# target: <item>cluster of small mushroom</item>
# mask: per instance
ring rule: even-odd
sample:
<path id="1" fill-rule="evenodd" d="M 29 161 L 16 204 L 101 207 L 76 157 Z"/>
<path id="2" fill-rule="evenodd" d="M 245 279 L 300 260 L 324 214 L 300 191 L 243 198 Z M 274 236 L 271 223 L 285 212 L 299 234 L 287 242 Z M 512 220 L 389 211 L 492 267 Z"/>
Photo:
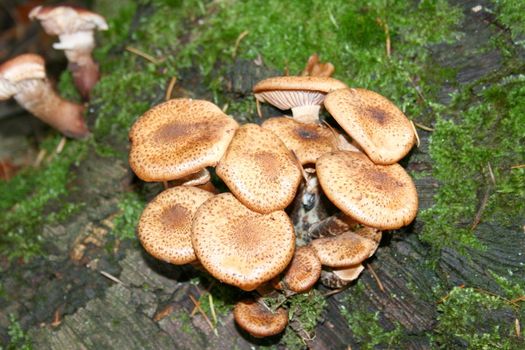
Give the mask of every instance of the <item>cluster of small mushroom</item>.
<path id="1" fill-rule="evenodd" d="M 175 181 L 176 185 L 159 194 L 144 210 L 138 226 L 138 236 L 143 246 L 152 255 L 171 264 L 199 264 L 219 281 L 238 287 L 243 290 L 260 292 L 251 300 L 241 302 L 234 308 L 234 318 L 241 328 L 258 338 L 282 333 L 287 324 L 288 318 L 286 309 L 270 310 L 261 299 L 262 290 L 271 286 L 287 295 L 309 291 L 323 274 L 329 274 L 340 285 L 357 278 L 363 269 L 362 262 L 373 254 L 379 245 L 382 230 L 397 229 L 411 222 L 416 215 L 418 203 L 416 189 L 409 175 L 396 162 L 407 154 L 415 142 L 415 134 L 410 122 L 399 109 L 384 97 L 369 90 L 349 88 L 338 80 L 318 74 L 313 76 L 290 76 L 270 78 L 258 83 L 254 88 L 256 101 L 269 103 L 283 110 L 292 109 L 293 117 L 268 118 L 262 125 L 248 124 L 241 126 L 214 104 L 203 100 L 174 99 L 153 107 L 137 120 L 130 132 L 131 149 L 129 159 L 131 168 L 144 181 Z M 325 195 L 344 213 L 322 224 L 340 228 L 306 243 L 296 239 L 294 224 L 284 210 L 292 203 L 302 180 L 317 179 Z M 197 186 L 210 186 L 210 175 L 206 167 L 216 167 L 216 173 L 231 192 L 216 194 Z M 323 105 L 352 139 L 319 122 L 319 110 Z"/>
<path id="2" fill-rule="evenodd" d="M 76 138 L 84 138 L 90 133 L 83 118 L 84 106 L 62 99 L 54 90 L 46 75 L 44 58 L 35 54 L 22 54 L 11 59 L 0 65 L 0 100 L 6 100 L 12 97 L 23 107 L 37 117 L 69 137 Z M 39 20 L 47 34 L 59 36 L 60 42 L 53 45 L 54 49 L 64 50 L 77 88 L 82 97 L 87 101 L 91 90 L 99 79 L 99 70 L 91 55 L 93 49 L 95 45 L 94 34 L 95 29 L 104 30 L 109 28 L 103 17 L 86 10 L 69 6 L 38 6 L 29 13 L 29 18 Z"/>

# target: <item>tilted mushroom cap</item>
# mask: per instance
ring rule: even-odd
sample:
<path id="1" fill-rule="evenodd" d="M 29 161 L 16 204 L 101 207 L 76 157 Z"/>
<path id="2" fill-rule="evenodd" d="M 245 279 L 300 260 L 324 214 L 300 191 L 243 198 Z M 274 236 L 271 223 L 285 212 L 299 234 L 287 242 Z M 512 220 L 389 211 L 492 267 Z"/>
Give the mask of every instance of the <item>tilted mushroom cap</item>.
<path id="1" fill-rule="evenodd" d="M 173 99 L 152 108 L 139 118 L 132 127 L 129 135 L 131 143 L 129 162 L 131 167 L 138 177 L 146 181 L 166 181 L 178 179 L 199 172 L 207 166 L 215 166 L 226 150 L 238 125 L 236 121 L 224 114 L 220 108 L 208 101 L 187 99 Z"/>
<path id="2" fill-rule="evenodd" d="M 316 164 L 317 173 L 321 187 L 329 199 L 344 213 L 357 221 L 366 225 L 381 229 L 397 229 L 410 223 L 416 217 L 418 206 L 418 199 L 415 186 L 411 178 L 399 164 L 385 165 L 376 165 L 361 153 L 340 151 L 326 154 L 319 158 Z"/>
<path id="3" fill-rule="evenodd" d="M 28 79 L 46 79 L 45 64 L 44 60 L 41 56 L 34 54 L 22 54 L 7 61 L 0 65 L 0 100 L 10 99 L 17 91 L 16 84 Z"/>
<path id="4" fill-rule="evenodd" d="M 346 84 L 336 79 L 328 77 L 312 76 L 283 76 L 270 78 L 261 81 L 254 86 L 253 91 L 257 100 L 261 102 L 266 102 L 271 104 L 282 110 L 292 109 L 295 117 L 304 122 L 318 122 L 318 117 L 319 109 L 324 100 L 327 93 L 338 89 L 347 88 Z"/>
<path id="5" fill-rule="evenodd" d="M 320 276 L 322 267 L 319 259 L 316 254 L 315 250 L 309 246 L 303 246 L 296 249 L 294 256 L 283 277 L 282 281 L 286 289 L 298 293 L 306 292 L 312 288 L 318 280 Z"/>
<path id="6" fill-rule="evenodd" d="M 361 273 L 364 269 L 364 266 L 361 264 L 357 264 L 359 265 L 335 269 L 332 270 L 333 273 L 344 282 L 349 282 L 354 280 L 358 278 Z"/>
<path id="7" fill-rule="evenodd" d="M 346 132 L 361 146 L 373 162 L 379 164 L 393 164 L 405 156 L 413 146 L 416 140 L 412 125 L 405 115 L 391 101 L 379 94 L 369 90 L 349 88 L 335 91 L 327 95 L 324 103 L 325 107 Z"/>
<path id="8" fill-rule="evenodd" d="M 235 305 L 233 313 L 236 323 L 243 329 L 255 337 L 266 337 L 276 335 L 284 331 L 288 323 L 288 311 L 283 308 L 279 308 L 274 312 L 262 305 L 258 302 L 253 300 L 246 300 L 240 302 Z"/>
<path id="9" fill-rule="evenodd" d="M 198 188 L 186 186 L 180 186 L 168 189 L 161 193 L 152 201 L 147 205 L 142 214 L 138 226 L 138 237 L 141 243 L 147 252 L 158 259 L 170 263 L 179 265 L 189 263 L 196 260 L 191 237 L 191 231 L 193 219 L 195 213 L 202 203 L 214 196 L 212 193 Z"/>
<path id="10" fill-rule="evenodd" d="M 247 291 L 253 290 L 263 283 L 272 279 L 284 270 L 292 259 L 295 245 L 295 236 L 292 223 L 284 211 L 275 211 L 265 215 L 257 213 L 245 207 L 231 193 L 222 193 L 205 202 L 198 210 L 195 216 L 192 232 L 193 246 L 196 254 L 205 269 L 216 278 L 223 282 L 236 286 Z"/>
<path id="11" fill-rule="evenodd" d="M 258 212 L 267 213 L 276 210 L 284 209 L 293 200 L 301 180 L 301 171 L 297 161 L 279 138 L 274 133 L 255 124 L 246 124 L 238 129 L 224 156 L 220 161 L 216 169 L 217 175 L 223 180 L 234 195 L 247 207 Z"/>
<path id="12" fill-rule="evenodd" d="M 316 252 L 322 265 L 332 267 L 345 267 L 358 264 L 368 258 L 370 254 L 370 251 L 374 251 L 376 248 L 376 243 L 370 239 L 364 238 L 350 231 L 349 231 L 337 236 L 314 239 L 310 244 L 311 246 Z"/>
<path id="13" fill-rule="evenodd" d="M 352 281 L 358 278 L 364 269 L 364 266 L 361 264 L 340 268 L 333 268 L 329 271 L 323 270 L 321 274 L 320 281 L 325 287 L 336 289 L 341 288 L 347 285 Z"/>
<path id="14" fill-rule="evenodd" d="M 29 14 L 29 18 L 32 20 L 36 19 L 40 21 L 47 34 L 52 35 L 71 34 L 77 32 L 81 32 L 97 30 L 107 30 L 108 26 L 104 18 L 97 14 L 87 10 L 70 6 L 36 6 Z"/>
<path id="15" fill-rule="evenodd" d="M 283 117 L 277 118 L 271 118 L 265 121 L 262 125 L 263 128 L 268 129 L 275 133 L 283 142 L 289 150 L 293 151 L 299 161 L 303 164 L 315 163 L 317 159 L 323 154 L 332 151 L 338 150 L 338 138 L 334 131 L 321 125 L 310 123 L 302 123 L 291 118 Z"/>
<path id="16" fill-rule="evenodd" d="M 382 232 L 379 230 L 375 228 L 367 226 L 363 226 L 353 232 L 362 237 L 372 240 L 375 244 L 375 248 L 370 252 L 369 257 L 371 257 L 375 252 L 379 246 L 382 236 Z"/>

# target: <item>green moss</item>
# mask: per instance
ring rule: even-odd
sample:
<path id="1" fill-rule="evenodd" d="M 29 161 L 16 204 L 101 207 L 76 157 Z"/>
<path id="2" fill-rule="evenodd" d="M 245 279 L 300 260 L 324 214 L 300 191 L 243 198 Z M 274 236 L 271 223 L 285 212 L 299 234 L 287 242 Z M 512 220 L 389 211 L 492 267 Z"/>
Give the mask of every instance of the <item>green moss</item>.
<path id="1" fill-rule="evenodd" d="M 30 350 L 33 348 L 31 342 L 29 338 L 22 328 L 20 324 L 14 315 L 10 313 L 9 318 L 10 324 L 8 328 L 8 333 L 10 340 L 8 344 L 6 345 L 5 350 Z M 0 346 L 0 350 L 5 349 Z"/>
<path id="2" fill-rule="evenodd" d="M 87 146 L 86 142 L 72 141 L 68 142 L 60 154 L 55 153 L 56 147 L 60 141 L 59 135 L 47 139 L 41 144 L 41 148 L 49 155 L 39 169 L 28 167 L 7 182 L 0 182 L 0 192 L 3 193 L 0 202 L 0 255 L 6 255 L 11 258 L 20 257 L 29 258 L 40 252 L 42 242 L 40 236 L 43 225 L 57 222 L 66 218 L 76 210 L 79 204 L 71 204 L 49 212 L 46 208 L 54 206 L 57 201 L 66 196 L 71 189 L 69 185 L 74 178 L 71 173 L 71 166 L 81 160 L 86 154 Z"/>
<path id="3" fill-rule="evenodd" d="M 181 324 L 181 328 L 180 329 L 185 333 L 190 335 L 195 333 L 195 330 L 192 324 L 190 315 L 185 311 L 181 311 L 171 316 L 172 318 L 176 320 Z"/>
<path id="4" fill-rule="evenodd" d="M 136 27 L 129 31 L 132 20 L 133 7 L 126 7 L 121 10 L 119 15 L 110 21 L 110 30 L 102 37 L 103 46 L 96 51 L 96 56 L 101 65 L 102 78 L 93 90 L 91 103 L 97 113 L 97 117 L 94 131 L 95 139 L 104 146 L 102 154 L 108 154 L 108 147 L 114 148 L 119 144 L 125 144 L 130 127 L 137 118 L 152 106 L 163 101 L 165 91 L 169 81 L 172 77 L 177 75 L 177 61 L 173 53 L 178 48 L 182 31 L 182 25 L 193 2 L 177 2 L 172 7 L 161 3 L 155 6 L 153 15 L 137 17 Z M 136 54 L 123 50 L 127 46 L 132 47 L 156 58 L 154 63 Z M 118 48 L 118 52 L 111 51 Z M 145 12 L 145 7 L 140 9 Z"/>
<path id="5" fill-rule="evenodd" d="M 525 156 L 525 106 L 522 102 L 525 97 L 524 77 L 519 76 L 512 79 L 506 79 L 473 95 L 470 88 L 465 95 L 458 94 L 449 112 L 453 115 L 453 119 L 439 118 L 431 138 L 430 153 L 434 162 L 433 175 L 440 183 L 433 207 L 423 212 L 420 217 L 426 222 L 421 238 L 437 248 L 452 246 L 459 248 L 470 246 L 480 247 L 471 226 L 479 210 L 482 220 L 496 221 L 504 225 L 525 212 L 525 204 L 522 199 L 525 195 L 525 184 L 523 180 L 525 169 L 513 168 L 513 165 L 521 164 Z M 486 206 L 480 211 L 486 192 L 488 197 Z M 461 109 L 468 98 L 469 108 Z M 492 181 L 491 170 L 494 177 Z"/>
<path id="6" fill-rule="evenodd" d="M 525 2 L 518 0 L 491 0 L 495 5 L 498 20 L 504 25 L 510 29 L 513 40 L 519 44 L 525 47 Z"/>
<path id="7" fill-rule="evenodd" d="M 346 319 L 354 337 L 362 349 L 375 349 L 379 346 L 380 348 L 393 349 L 403 348 L 400 346 L 403 335 L 403 331 L 401 325 L 397 324 L 391 329 L 387 329 L 379 323 L 380 315 L 379 311 L 372 312 L 368 307 L 361 302 L 356 301 L 362 298 L 364 290 L 363 286 L 360 282 L 355 289 L 347 295 L 344 304 L 340 305 L 341 313 Z"/>
<path id="8" fill-rule="evenodd" d="M 450 291 L 442 303 L 438 305 L 439 316 L 435 334 L 433 338 L 434 345 L 438 348 L 445 349 L 464 347 L 471 349 L 523 349 L 523 341 L 516 337 L 514 322 L 517 316 L 507 303 L 502 298 L 484 293 L 471 288 L 460 288 L 456 287 Z"/>
<path id="9" fill-rule="evenodd" d="M 118 204 L 120 212 L 114 219 L 114 226 L 111 232 L 117 237 L 121 239 L 136 239 L 136 229 L 142 212 L 146 204 L 145 200 L 139 193 L 133 192 L 128 192 L 123 195 Z"/>
<path id="10" fill-rule="evenodd" d="M 240 299 L 240 292 L 237 288 L 221 283 L 214 283 L 212 288 L 208 291 L 201 294 L 199 301 L 200 305 L 203 310 L 210 318 L 212 321 L 212 316 L 211 303 L 213 303 L 213 308 L 217 317 L 231 313 L 235 304 Z"/>
<path id="11" fill-rule="evenodd" d="M 57 87 L 59 92 L 60 96 L 68 100 L 77 102 L 81 101 L 81 97 L 74 84 L 73 76 L 69 70 L 64 70 L 60 75 Z"/>

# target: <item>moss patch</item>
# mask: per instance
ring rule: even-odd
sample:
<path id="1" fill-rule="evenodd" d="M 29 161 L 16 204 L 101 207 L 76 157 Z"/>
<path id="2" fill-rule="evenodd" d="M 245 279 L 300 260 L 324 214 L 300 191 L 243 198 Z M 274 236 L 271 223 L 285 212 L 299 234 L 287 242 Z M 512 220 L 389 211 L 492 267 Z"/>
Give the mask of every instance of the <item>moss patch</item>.
<path id="1" fill-rule="evenodd" d="M 58 201 L 66 196 L 71 189 L 70 185 L 74 177 L 71 170 L 71 166 L 79 161 L 86 155 L 87 143 L 78 141 L 68 141 L 61 153 L 56 155 L 55 150 L 62 137 L 55 136 L 47 139 L 41 144 L 41 149 L 48 154 L 40 168 L 27 168 L 9 181 L 0 183 L 0 191 L 2 195 L 0 202 L 0 249 L 0 255 L 5 255 L 11 258 L 20 257 L 29 258 L 40 253 L 42 242 L 40 236 L 42 226 L 64 220 L 81 207 L 81 203 L 69 203 L 64 206 L 58 205 Z M 57 201 L 57 209 L 52 209 L 54 200 Z"/>
<path id="2" fill-rule="evenodd" d="M 438 305 L 439 316 L 435 335 L 432 340 L 437 348 L 444 349 L 463 347 L 475 349 L 523 349 L 523 340 L 516 336 L 515 323 L 517 319 L 524 319 L 523 307 L 520 312 L 512 308 L 510 303 L 506 299 L 471 288 L 462 288 L 456 287 L 450 291 L 442 303 Z"/>
<path id="3" fill-rule="evenodd" d="M 441 184 L 435 199 L 435 205 L 422 213 L 421 217 L 425 222 L 422 238 L 436 248 L 447 246 L 453 247 L 480 246 L 473 232 L 476 220 L 490 220 L 505 225 L 525 212 L 525 184 L 523 180 L 525 169 L 516 166 L 521 164 L 525 158 L 525 106 L 522 102 L 525 97 L 525 77 L 519 75 L 508 78 L 506 77 L 497 83 L 476 93 L 469 89 L 467 94 L 458 94 L 452 107 L 449 111 L 453 118 L 439 117 L 431 138 L 430 153 L 434 162 L 433 175 Z"/>

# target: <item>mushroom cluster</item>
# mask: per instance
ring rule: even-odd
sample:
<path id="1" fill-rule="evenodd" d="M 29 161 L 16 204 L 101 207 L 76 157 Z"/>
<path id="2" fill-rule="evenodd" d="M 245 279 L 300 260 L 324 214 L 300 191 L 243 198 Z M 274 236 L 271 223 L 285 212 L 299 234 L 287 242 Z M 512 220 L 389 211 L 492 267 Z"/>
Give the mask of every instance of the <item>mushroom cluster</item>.
<path id="1" fill-rule="evenodd" d="M 240 327 L 255 337 L 271 336 L 282 332 L 288 321 L 286 308 L 271 309 L 262 301 L 268 290 L 288 296 L 309 291 L 319 280 L 327 286 L 336 288 L 355 280 L 363 269 L 362 262 L 372 256 L 378 247 L 383 230 L 397 229 L 410 223 L 416 216 L 418 204 L 417 193 L 412 179 L 397 162 L 407 154 L 416 140 L 411 123 L 397 107 L 383 96 L 369 90 L 349 88 L 342 82 L 328 76 L 333 68 L 319 65 L 315 60 L 310 62 L 303 76 L 273 77 L 260 82 L 253 89 L 257 101 L 271 104 L 282 110 L 292 109 L 293 118 L 285 116 L 266 120 L 261 124 L 240 125 L 208 100 L 174 99 L 153 107 L 137 120 L 130 132 L 131 149 L 129 159 L 132 169 L 144 181 L 172 181 L 177 186 L 166 189 L 147 205 L 140 219 L 138 235 L 143 247 L 156 258 L 174 264 L 198 264 L 218 280 L 252 293 L 252 299 L 242 301 L 234 308 L 234 319 Z M 312 225 L 307 235 L 297 230 L 286 210 L 298 195 L 305 196 L 305 191 L 298 191 L 303 180 L 330 200 L 342 212 Z M 197 187 L 211 181 L 207 167 L 215 167 L 216 173 L 231 192 L 216 194 Z M 347 134 L 320 122 L 318 113 L 323 105 Z"/>

